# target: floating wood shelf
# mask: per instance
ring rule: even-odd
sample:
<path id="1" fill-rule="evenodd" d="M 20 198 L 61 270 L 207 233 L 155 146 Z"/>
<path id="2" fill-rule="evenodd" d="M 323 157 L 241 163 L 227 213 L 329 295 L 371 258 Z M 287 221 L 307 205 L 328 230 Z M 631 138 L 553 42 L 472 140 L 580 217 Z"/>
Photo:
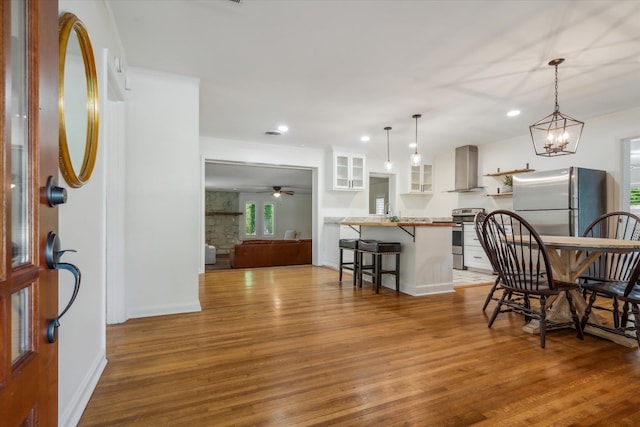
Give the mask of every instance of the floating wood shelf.
<path id="1" fill-rule="evenodd" d="M 509 196 L 513 194 L 513 192 L 500 192 L 502 193 L 497 193 L 487 194 L 487 196 L 494 197 L 505 196 Z"/>
<path id="2" fill-rule="evenodd" d="M 236 216 L 243 215 L 243 212 L 238 212 L 218 211 L 212 211 L 210 212 L 206 212 L 205 215 L 208 216 L 226 215 L 231 216 Z"/>
<path id="3" fill-rule="evenodd" d="M 483 176 L 492 177 L 510 175 L 522 173 L 535 171 L 535 169 L 531 169 L 528 168 L 524 169 L 517 169 L 486 174 Z"/>

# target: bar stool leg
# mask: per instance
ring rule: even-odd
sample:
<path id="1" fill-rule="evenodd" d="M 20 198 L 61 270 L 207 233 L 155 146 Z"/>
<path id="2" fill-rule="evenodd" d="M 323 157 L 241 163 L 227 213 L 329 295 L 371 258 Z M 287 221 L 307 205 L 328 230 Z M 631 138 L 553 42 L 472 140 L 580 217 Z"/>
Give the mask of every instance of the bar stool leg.
<path id="1" fill-rule="evenodd" d="M 363 279 L 362 280 L 363 271 L 362 266 L 363 268 L 364 260 L 364 253 L 360 251 L 358 253 L 358 271 L 357 278 L 359 283 L 359 287 L 362 287 L 362 283 Z"/>
<path id="2" fill-rule="evenodd" d="M 339 282 L 342 282 L 343 268 L 343 250 L 341 247 L 339 250 Z"/>
<path id="3" fill-rule="evenodd" d="M 359 272 L 359 264 L 360 266 L 359 257 L 359 251 L 354 249 L 353 254 L 353 276 L 352 281 L 353 287 L 357 287 L 357 279 Z"/>
<path id="4" fill-rule="evenodd" d="M 382 279 L 382 256 L 381 254 L 377 254 L 373 256 L 376 258 L 374 269 L 376 285 L 376 294 L 378 294 L 380 290 Z"/>
<path id="5" fill-rule="evenodd" d="M 400 256 L 399 252 L 396 256 L 395 274 L 396 284 L 396 292 L 399 292 L 400 286 L 399 273 L 400 275 Z"/>

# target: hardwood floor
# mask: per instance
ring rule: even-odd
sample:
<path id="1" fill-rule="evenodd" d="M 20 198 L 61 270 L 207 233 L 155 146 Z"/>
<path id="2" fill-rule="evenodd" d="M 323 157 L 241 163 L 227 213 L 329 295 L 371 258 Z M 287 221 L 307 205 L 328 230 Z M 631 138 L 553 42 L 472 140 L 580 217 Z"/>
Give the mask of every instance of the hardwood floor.
<path id="1" fill-rule="evenodd" d="M 480 309 L 490 286 L 460 287 L 455 293 L 413 298 L 384 288 L 378 296 L 371 288 L 353 289 L 348 274 L 341 286 L 337 281 L 337 272 L 327 268 L 298 266 L 288 267 L 207 272 L 200 289 L 203 312 L 132 320 L 107 328 L 108 365 L 81 420 L 79 426 L 199 426 L 244 425 L 296 426 L 319 425 L 513 426 L 524 425 L 640 425 L 640 394 L 637 390 L 640 379 L 640 352 L 589 335 L 581 342 L 573 330 L 548 331 L 546 349 L 540 349 L 538 336 L 523 333 L 523 318 L 510 313 L 499 316 L 491 330 L 486 327 L 492 304 L 485 315 Z"/>

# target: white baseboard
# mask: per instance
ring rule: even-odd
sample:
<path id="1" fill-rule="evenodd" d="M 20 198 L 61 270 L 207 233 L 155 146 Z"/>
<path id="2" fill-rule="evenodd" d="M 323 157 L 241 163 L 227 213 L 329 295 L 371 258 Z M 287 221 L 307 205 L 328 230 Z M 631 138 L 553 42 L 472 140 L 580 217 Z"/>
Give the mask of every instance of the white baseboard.
<path id="1" fill-rule="evenodd" d="M 401 292 L 405 293 L 412 296 L 424 296 L 437 294 L 448 293 L 454 292 L 453 285 L 452 281 L 447 283 L 439 283 L 418 285 L 409 287 L 403 287 L 401 284 Z M 383 285 L 389 288 L 395 289 L 395 285 L 391 286 L 387 284 Z"/>
<path id="2" fill-rule="evenodd" d="M 71 399 L 68 406 L 62 410 L 59 407 L 59 425 L 65 427 L 75 427 L 79 423 L 80 419 L 103 372 L 107 363 L 106 354 L 103 350 L 95 359 L 90 369 Z"/>
<path id="3" fill-rule="evenodd" d="M 173 305 L 152 307 L 137 309 L 133 309 L 128 312 L 128 318 L 137 318 L 157 316 L 166 315 L 188 313 L 202 311 L 199 301 L 189 304 Z"/>

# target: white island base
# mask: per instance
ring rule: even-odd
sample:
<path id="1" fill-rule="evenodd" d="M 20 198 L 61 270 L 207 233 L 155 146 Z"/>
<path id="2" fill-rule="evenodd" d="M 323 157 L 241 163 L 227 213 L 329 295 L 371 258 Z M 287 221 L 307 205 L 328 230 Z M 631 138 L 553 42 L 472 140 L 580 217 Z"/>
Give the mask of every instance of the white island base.
<path id="1" fill-rule="evenodd" d="M 355 228 L 360 228 L 360 238 L 367 240 L 377 240 L 401 243 L 400 266 L 400 291 L 413 296 L 417 296 L 453 292 L 452 228 L 454 224 L 450 223 L 389 224 L 343 222 L 342 225 L 350 225 Z M 383 275 L 382 286 L 395 290 L 395 279 L 393 275 Z M 388 255 L 383 257 L 383 269 L 392 269 L 395 262 L 395 256 Z M 408 233 L 415 234 L 415 242 L 413 237 Z"/>

